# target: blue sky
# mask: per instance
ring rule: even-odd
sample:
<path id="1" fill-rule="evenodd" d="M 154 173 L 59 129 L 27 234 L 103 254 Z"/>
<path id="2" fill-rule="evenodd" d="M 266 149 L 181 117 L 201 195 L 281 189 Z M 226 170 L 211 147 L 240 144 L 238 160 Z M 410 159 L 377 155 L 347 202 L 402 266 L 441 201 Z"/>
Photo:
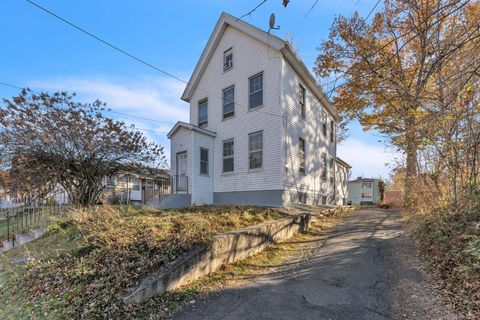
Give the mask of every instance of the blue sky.
<path id="1" fill-rule="evenodd" d="M 180 99 L 184 84 L 143 65 L 117 52 L 45 13 L 23 0 L 11 1 L 0 1 L 0 81 L 22 87 L 27 86 L 34 90 L 61 90 L 76 91 L 79 100 L 87 102 L 99 98 L 115 111 L 136 116 L 147 120 L 111 113 L 112 118 L 121 119 L 142 129 L 149 138 L 169 149 L 169 142 L 165 135 L 177 120 L 188 121 L 188 105 Z M 259 4 L 261 0 L 228 1 L 212 0 L 169 1 L 149 0 L 140 1 L 110 0 L 85 0 L 79 1 L 35 0 L 35 2 L 129 52 L 187 81 L 221 12 L 225 11 L 235 16 L 241 16 Z M 316 56 L 316 48 L 328 35 L 330 25 L 336 15 L 350 15 L 357 9 L 364 18 L 374 5 L 376 0 L 355 0 L 319 1 L 314 9 L 305 17 L 315 0 L 291 0 L 287 8 L 283 8 L 280 0 L 269 0 L 245 20 L 262 29 L 267 29 L 269 16 L 273 11 L 281 28 L 273 33 L 290 41 L 306 64 L 311 69 Z M 387 176 L 390 169 L 383 164 L 392 162 L 393 154 L 387 151 L 378 134 L 371 132 L 365 133 L 357 123 L 351 123 L 350 136 L 338 149 L 338 155 L 351 164 L 353 176 Z M 18 89 L 0 85 L 0 97 L 8 98 L 18 93 Z"/>

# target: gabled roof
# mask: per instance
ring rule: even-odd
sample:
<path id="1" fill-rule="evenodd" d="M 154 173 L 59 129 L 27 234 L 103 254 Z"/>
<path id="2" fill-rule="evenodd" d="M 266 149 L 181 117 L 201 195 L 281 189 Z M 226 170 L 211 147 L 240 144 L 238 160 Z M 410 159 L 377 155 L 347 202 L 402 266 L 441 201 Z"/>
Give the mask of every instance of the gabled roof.
<path id="1" fill-rule="evenodd" d="M 175 125 L 169 132 L 167 136 L 170 140 L 172 136 L 181 128 L 185 128 L 189 130 L 195 131 L 212 137 L 216 137 L 216 133 L 188 123 L 180 121 L 178 121 Z"/>
<path id="2" fill-rule="evenodd" d="M 323 104 L 334 118 L 339 121 L 340 117 L 338 113 L 335 109 L 322 89 L 308 69 L 288 42 L 278 37 L 268 33 L 254 26 L 236 18 L 227 13 L 223 12 L 218 20 L 189 81 L 182 95 L 182 100 L 189 102 L 213 54 L 226 28 L 230 26 L 248 35 L 272 48 L 279 50 L 285 58 L 302 79 L 309 88 Z"/>

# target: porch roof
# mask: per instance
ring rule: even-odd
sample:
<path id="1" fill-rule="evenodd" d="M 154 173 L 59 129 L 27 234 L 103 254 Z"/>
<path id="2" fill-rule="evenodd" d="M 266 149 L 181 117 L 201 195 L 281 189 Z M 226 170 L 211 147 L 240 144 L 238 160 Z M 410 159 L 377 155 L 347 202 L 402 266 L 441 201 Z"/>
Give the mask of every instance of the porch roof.
<path id="1" fill-rule="evenodd" d="M 216 133 L 209 130 L 207 130 L 192 124 L 180 121 L 178 121 L 175 125 L 170 131 L 167 135 L 167 136 L 170 140 L 172 137 L 181 127 L 207 135 L 207 136 L 216 137 Z"/>

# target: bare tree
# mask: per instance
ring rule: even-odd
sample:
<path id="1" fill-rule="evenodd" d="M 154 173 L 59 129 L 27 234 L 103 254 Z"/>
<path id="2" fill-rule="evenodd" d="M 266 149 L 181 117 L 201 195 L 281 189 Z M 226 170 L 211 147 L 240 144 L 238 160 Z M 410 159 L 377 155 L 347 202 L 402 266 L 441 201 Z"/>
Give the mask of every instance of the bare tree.
<path id="1" fill-rule="evenodd" d="M 20 95 L 9 100 L 4 98 L 5 107 L 0 110 L 0 146 L 2 150 L 1 161 L 10 164 L 13 186 L 17 192 L 44 193 L 59 185 L 65 189 L 74 205 L 87 206 L 97 203 L 103 188 L 103 179 L 120 171 L 154 161 L 165 162 L 163 147 L 147 141 L 146 137 L 132 126 L 128 128 L 125 123 L 105 117 L 102 113 L 106 105 L 99 101 L 89 104 L 75 102 L 72 95 L 64 92 L 34 94 L 28 90 L 23 90 Z"/>

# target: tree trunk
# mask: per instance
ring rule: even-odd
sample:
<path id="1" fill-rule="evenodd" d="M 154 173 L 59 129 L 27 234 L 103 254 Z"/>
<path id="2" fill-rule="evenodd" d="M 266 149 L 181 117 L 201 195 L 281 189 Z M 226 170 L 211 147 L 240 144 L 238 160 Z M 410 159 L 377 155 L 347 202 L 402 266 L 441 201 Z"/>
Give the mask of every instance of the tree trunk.
<path id="1" fill-rule="evenodd" d="M 414 117 L 409 117 L 406 122 L 407 127 L 406 128 L 406 173 L 404 189 L 405 193 L 404 200 L 406 207 L 414 207 L 414 200 L 413 196 L 415 191 L 414 189 L 417 172 L 417 149 L 414 129 L 415 121 Z"/>

